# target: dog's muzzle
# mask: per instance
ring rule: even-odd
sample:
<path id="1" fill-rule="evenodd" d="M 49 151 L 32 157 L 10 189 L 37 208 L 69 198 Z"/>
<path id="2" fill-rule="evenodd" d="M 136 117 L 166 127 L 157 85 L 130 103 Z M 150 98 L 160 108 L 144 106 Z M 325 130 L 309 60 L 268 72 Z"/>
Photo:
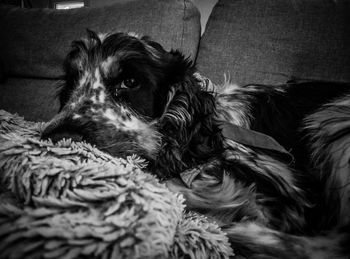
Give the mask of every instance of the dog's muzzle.
<path id="1" fill-rule="evenodd" d="M 70 119 L 68 115 L 64 113 L 61 113 L 58 115 L 49 122 L 42 133 L 41 138 L 45 140 L 50 139 L 55 143 L 63 139 L 71 139 L 74 141 L 80 141 L 84 140 L 84 137 L 80 129 L 76 126 L 72 126 L 75 124 L 70 123 Z"/>

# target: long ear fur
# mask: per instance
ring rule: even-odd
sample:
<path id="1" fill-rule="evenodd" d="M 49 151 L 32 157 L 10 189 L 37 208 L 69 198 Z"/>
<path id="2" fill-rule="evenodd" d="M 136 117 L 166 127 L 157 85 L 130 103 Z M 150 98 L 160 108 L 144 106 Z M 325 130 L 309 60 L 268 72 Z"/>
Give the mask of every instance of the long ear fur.
<path id="1" fill-rule="evenodd" d="M 169 67 L 171 73 L 176 75 L 173 78 L 174 82 L 169 88 L 167 102 L 165 106 L 164 112 L 159 121 L 160 131 L 164 136 L 162 149 L 156 160 L 156 168 L 162 168 L 162 172 L 158 172 L 160 176 L 174 176 L 186 169 L 204 162 L 222 151 L 222 140 L 220 131 L 217 123 L 214 118 L 215 110 L 215 101 L 213 95 L 201 89 L 199 82 L 193 74 L 195 69 L 183 55 L 178 52 L 170 52 L 172 59 L 172 63 Z"/>
<path id="2" fill-rule="evenodd" d="M 167 82 L 169 85 L 173 85 L 182 81 L 183 81 L 186 76 L 191 75 L 196 71 L 194 64 L 190 57 L 186 57 L 178 50 L 174 50 L 166 51 L 159 43 L 152 40 L 147 36 L 141 38 L 142 42 L 144 42 L 144 46 L 152 58 L 157 59 L 162 67 L 165 71 L 167 76 Z"/>
<path id="3" fill-rule="evenodd" d="M 185 57 L 180 51 L 176 50 L 172 50 L 167 54 L 168 64 L 168 71 L 167 71 L 170 76 L 170 81 L 168 82 L 172 85 L 177 84 L 180 82 L 185 81 L 188 77 L 192 79 L 193 75 L 196 71 L 196 69 L 190 57 Z"/>

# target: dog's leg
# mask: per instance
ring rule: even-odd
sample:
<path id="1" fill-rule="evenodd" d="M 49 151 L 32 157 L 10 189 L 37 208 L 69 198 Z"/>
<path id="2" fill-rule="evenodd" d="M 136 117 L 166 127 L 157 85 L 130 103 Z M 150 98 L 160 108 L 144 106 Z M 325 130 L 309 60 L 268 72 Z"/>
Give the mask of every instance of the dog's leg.
<path id="1" fill-rule="evenodd" d="M 207 166 L 202 164 L 201 168 L 197 168 L 193 170 L 200 170 L 200 172 L 191 172 L 196 174 L 195 178 L 191 181 L 190 186 L 182 180 L 178 178 L 173 178 L 166 181 L 166 184 L 169 189 L 174 192 L 181 193 L 185 199 L 186 209 L 199 212 L 214 221 L 220 226 L 224 226 L 233 222 L 244 220 L 253 220 L 261 223 L 262 224 L 267 224 L 267 219 L 264 214 L 262 207 L 256 203 L 256 193 L 254 185 L 247 185 L 231 177 L 228 172 L 218 168 L 215 172 L 203 168 Z"/>
<path id="2" fill-rule="evenodd" d="M 223 164 L 214 162 L 203 165 L 197 168 L 201 172 L 193 172 L 196 177 L 186 184 L 180 179 L 176 178 L 171 179 L 166 182 L 169 189 L 175 192 L 181 193 L 185 197 L 187 209 L 197 211 L 205 215 L 209 219 L 215 221 L 227 234 L 234 250 L 237 255 L 241 255 L 247 258 L 292 259 L 298 258 L 317 259 L 345 259 L 350 251 L 348 244 L 350 237 L 345 228 L 342 232 L 327 233 L 328 235 L 313 237 L 297 236 L 269 228 L 271 217 L 267 212 L 268 208 L 263 206 L 255 186 L 250 186 L 234 178 L 222 170 L 220 172 L 218 165 L 221 169 Z M 268 203 L 269 197 L 265 197 Z"/>
<path id="3" fill-rule="evenodd" d="M 198 211 L 220 222 L 224 225 L 232 222 L 236 222 L 249 219 L 277 229 L 282 231 L 293 232 L 297 232 L 305 227 L 304 213 L 304 208 L 308 203 L 304 197 L 302 191 L 296 186 L 294 177 L 292 171 L 283 163 L 269 156 L 254 151 L 237 143 L 227 143 L 230 144 L 220 160 L 216 160 L 200 166 L 192 171 L 194 175 L 189 184 L 180 179 L 170 179 L 167 183 L 169 188 L 184 195 L 188 209 Z"/>
<path id="4" fill-rule="evenodd" d="M 212 219 L 222 226 L 245 219 L 253 220 L 267 225 L 267 218 L 264 217 L 263 208 L 256 203 L 256 190 L 253 184 L 247 184 L 234 178 L 228 171 L 223 168 L 221 162 L 215 160 L 205 164 L 201 165 L 194 169 L 181 173 L 186 175 L 191 174 L 194 176 L 190 180 L 186 179 L 173 178 L 166 181 L 167 187 L 174 192 L 180 193 L 184 196 L 187 209 L 197 211 Z"/>

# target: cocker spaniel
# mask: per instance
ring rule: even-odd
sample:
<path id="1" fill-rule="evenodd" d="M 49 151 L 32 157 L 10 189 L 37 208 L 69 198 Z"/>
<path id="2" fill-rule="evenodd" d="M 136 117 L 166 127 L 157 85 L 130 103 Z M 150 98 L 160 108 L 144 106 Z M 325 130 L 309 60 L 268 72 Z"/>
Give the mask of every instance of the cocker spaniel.
<path id="1" fill-rule="evenodd" d="M 74 41 L 65 61 L 65 83 L 59 94 L 61 111 L 46 127 L 42 137 L 57 141 L 63 138 L 71 138 L 77 141 L 84 140 L 115 156 L 137 154 L 148 159 L 150 172 L 157 174 L 171 189 L 184 195 L 188 209 L 200 212 L 216 222 L 226 231 L 237 254 L 250 258 L 347 258 L 350 253 L 349 223 L 350 219 L 350 88 L 350 84 L 319 82 L 290 82 L 279 86 L 252 85 L 238 86 L 228 82 L 222 86 L 217 86 L 198 74 L 192 61 L 178 51 L 167 51 L 159 44 L 145 37 L 124 33 L 100 35 L 89 30 L 87 39 Z"/>

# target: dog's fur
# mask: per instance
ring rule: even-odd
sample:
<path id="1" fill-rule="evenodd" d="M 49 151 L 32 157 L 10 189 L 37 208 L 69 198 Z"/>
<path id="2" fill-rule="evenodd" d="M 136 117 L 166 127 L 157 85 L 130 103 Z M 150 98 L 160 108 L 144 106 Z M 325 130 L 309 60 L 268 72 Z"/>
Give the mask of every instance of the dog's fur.
<path id="1" fill-rule="evenodd" d="M 165 181 L 170 189 L 182 193 L 186 199 L 187 208 L 202 213 L 216 221 L 227 233 L 236 253 L 251 258 L 346 258 L 350 253 L 349 238 L 350 204 L 349 170 L 350 146 L 350 104 L 349 85 L 320 82 L 292 82 L 278 86 L 248 85 L 240 87 L 229 83 L 209 89 L 202 79 L 198 78 L 194 64 L 177 51 L 167 52 L 157 43 L 148 38 L 124 33 L 117 33 L 100 36 L 90 31 L 87 39 L 75 41 L 65 63 L 65 83 L 60 92 L 61 111 L 49 124 L 43 134 L 43 138 L 51 138 L 56 141 L 64 137 L 87 141 L 117 157 L 136 153 L 149 159 L 149 169 Z M 242 144 L 224 136 L 221 127 L 223 122 L 228 122 L 272 136 L 295 156 L 295 162 L 291 163 L 274 151 Z M 180 172 L 193 176 L 190 186 L 186 186 L 180 177 Z"/>

